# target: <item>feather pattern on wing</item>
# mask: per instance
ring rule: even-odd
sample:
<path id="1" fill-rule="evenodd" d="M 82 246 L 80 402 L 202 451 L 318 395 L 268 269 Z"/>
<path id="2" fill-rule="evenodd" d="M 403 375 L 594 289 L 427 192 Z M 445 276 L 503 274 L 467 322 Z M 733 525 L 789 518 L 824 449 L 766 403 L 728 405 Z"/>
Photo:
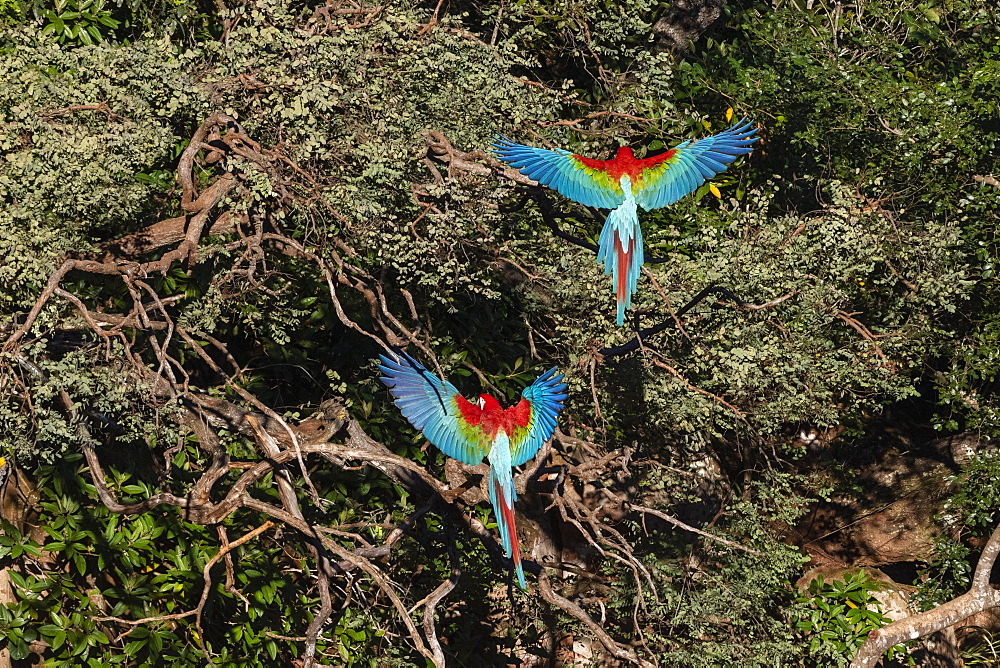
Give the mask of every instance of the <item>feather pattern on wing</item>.
<path id="1" fill-rule="evenodd" d="M 562 382 L 563 377 L 554 366 L 545 372 L 533 383 L 522 391 L 521 403 L 509 410 L 514 410 L 525 404 L 530 407 L 528 424 L 524 427 L 516 429 L 510 436 L 511 446 L 511 466 L 518 466 L 533 458 L 541 446 L 552 437 L 556 427 L 556 420 L 566 398 L 567 385 Z"/>
<path id="2" fill-rule="evenodd" d="M 700 185 L 723 171 L 738 157 L 749 153 L 753 150 L 751 146 L 758 139 L 750 121 L 743 119 L 740 123 L 718 134 L 694 141 L 686 141 L 672 149 L 673 153 L 670 159 L 644 169 L 638 181 L 632 183 L 636 201 L 643 209 L 650 210 L 668 205 L 697 189 Z"/>
<path id="3" fill-rule="evenodd" d="M 610 178 L 607 172 L 586 164 L 586 159 L 561 149 L 551 150 L 522 145 L 500 135 L 492 142 L 492 147 L 498 158 L 509 163 L 525 175 L 543 185 L 553 188 L 563 195 L 586 206 L 605 208 L 615 208 L 625 199 L 617 179 Z"/>
<path id="4" fill-rule="evenodd" d="M 694 141 L 688 141 L 654 156 L 638 159 L 628 146 L 620 147 L 615 157 L 609 160 L 592 159 L 560 149 L 551 150 L 525 146 L 498 134 L 492 145 L 494 153 L 527 176 L 573 200 L 588 206 L 612 209 L 601 232 L 598 259 L 612 277 L 617 305 L 617 324 L 624 324 L 624 310 L 630 307 L 644 259 L 644 251 L 636 207 L 651 210 L 673 203 L 726 169 L 737 157 L 752 152 L 751 146 L 757 139 L 751 122 L 745 119 L 719 134 Z"/>
<path id="5" fill-rule="evenodd" d="M 453 384 L 438 378 L 405 352 L 400 352 L 395 360 L 381 354 L 379 369 L 383 375 L 381 379 L 388 387 L 403 415 L 433 444 L 450 457 L 471 465 L 476 465 L 482 462 L 492 446 L 490 437 L 464 417 L 479 409 L 461 396 Z"/>
<path id="6" fill-rule="evenodd" d="M 391 357 L 380 355 L 381 380 L 388 386 L 404 416 L 435 445 L 451 457 L 472 465 L 479 464 L 485 457 L 490 463 L 489 493 L 503 548 L 514 563 L 519 586 L 526 589 L 514 517 L 516 497 L 511 470 L 534 456 L 542 444 L 550 438 L 555 430 L 557 417 L 567 396 L 565 384 L 555 368 L 549 369 L 523 391 L 520 403 L 504 410 L 491 395 L 480 395 L 480 404 L 473 404 L 464 399 L 452 384 L 435 376 L 409 355 L 400 351 Z"/>

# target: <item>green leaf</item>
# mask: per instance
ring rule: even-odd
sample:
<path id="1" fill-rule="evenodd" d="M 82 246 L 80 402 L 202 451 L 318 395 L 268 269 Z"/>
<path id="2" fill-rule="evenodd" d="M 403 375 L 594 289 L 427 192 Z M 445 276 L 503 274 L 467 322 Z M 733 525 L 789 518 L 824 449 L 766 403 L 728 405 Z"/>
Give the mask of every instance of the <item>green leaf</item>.
<path id="1" fill-rule="evenodd" d="M 8 646 L 11 658 L 15 660 L 25 659 L 30 653 L 29 645 L 20 639 L 8 637 Z"/>

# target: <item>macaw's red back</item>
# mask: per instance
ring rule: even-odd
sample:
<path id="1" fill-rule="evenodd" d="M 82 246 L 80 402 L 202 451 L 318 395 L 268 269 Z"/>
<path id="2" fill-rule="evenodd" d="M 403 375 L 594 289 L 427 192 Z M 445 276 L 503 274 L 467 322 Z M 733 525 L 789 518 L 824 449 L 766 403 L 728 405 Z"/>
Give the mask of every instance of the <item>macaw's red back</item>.
<path id="1" fill-rule="evenodd" d="M 624 146 L 619 148 L 615 157 L 609 160 L 597 160 L 574 154 L 574 156 L 584 167 L 606 173 L 611 183 L 620 184 L 621 176 L 628 176 L 634 185 L 642 181 L 644 170 L 651 168 L 672 158 L 677 151 L 670 150 L 652 157 L 641 159 L 635 158 L 633 151 L 630 147 Z"/>
<path id="2" fill-rule="evenodd" d="M 517 429 L 524 430 L 530 425 L 531 411 L 530 402 L 523 398 L 514 406 L 505 410 L 495 398 L 488 394 L 480 394 L 480 404 L 472 403 L 459 396 L 457 400 L 458 406 L 463 418 L 469 425 L 477 428 L 491 440 L 495 438 L 498 432 L 502 431 L 510 438 L 514 438 Z"/>

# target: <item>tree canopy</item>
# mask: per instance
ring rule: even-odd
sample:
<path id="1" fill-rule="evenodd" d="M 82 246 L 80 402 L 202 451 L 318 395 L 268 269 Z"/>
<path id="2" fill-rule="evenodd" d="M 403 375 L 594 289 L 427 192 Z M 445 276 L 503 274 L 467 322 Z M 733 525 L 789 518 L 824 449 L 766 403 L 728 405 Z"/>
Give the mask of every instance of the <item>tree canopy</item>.
<path id="1" fill-rule="evenodd" d="M 996 626 L 970 616 L 1000 604 L 988 580 L 1000 543 L 995 514 L 1000 488 L 1000 405 L 995 378 L 1000 354 L 997 217 L 1000 206 L 1000 18 L 981 2 L 638 0 L 400 1 L 0 0 L 0 454 L 5 460 L 0 545 L 0 640 L 15 665 L 749 665 L 873 665 L 878 658 L 919 664 L 935 653 L 990 662 Z M 721 130 L 746 115 L 762 137 L 751 154 L 677 204 L 640 215 L 648 256 L 625 327 L 615 326 L 613 291 L 593 253 L 605 216 L 540 187 L 489 153 L 492 136 L 606 159 L 627 144 L 641 157 Z M 406 422 L 377 378 L 377 354 L 403 347 L 470 397 L 484 390 L 512 402 L 543 370 L 558 365 L 570 389 L 553 441 L 516 473 L 518 524 L 529 591 L 514 589 L 482 481 L 484 469 L 449 461 Z"/>

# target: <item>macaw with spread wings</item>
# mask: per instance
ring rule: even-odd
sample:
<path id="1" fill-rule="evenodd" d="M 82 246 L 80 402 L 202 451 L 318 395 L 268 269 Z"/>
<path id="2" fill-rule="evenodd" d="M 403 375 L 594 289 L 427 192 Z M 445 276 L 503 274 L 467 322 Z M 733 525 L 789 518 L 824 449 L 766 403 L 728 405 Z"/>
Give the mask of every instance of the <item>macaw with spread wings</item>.
<path id="1" fill-rule="evenodd" d="M 550 150 L 522 145 L 499 135 L 491 145 L 495 154 L 530 178 L 585 206 L 612 209 L 601 232 L 597 261 L 605 265 L 605 274 L 612 274 L 617 303 L 617 325 L 623 325 L 625 309 L 630 307 L 644 257 L 642 237 L 636 207 L 651 210 L 671 204 L 696 189 L 705 181 L 724 171 L 738 156 L 750 153 L 757 138 L 751 122 L 744 118 L 740 123 L 718 134 L 694 141 L 686 141 L 658 155 L 638 160 L 630 147 L 620 147 L 612 160 L 595 160 L 560 149 Z"/>
<path id="2" fill-rule="evenodd" d="M 514 563 L 519 586 L 526 590 L 514 517 L 515 492 L 511 468 L 527 462 L 553 434 L 567 387 L 554 367 L 542 374 L 534 383 L 523 390 L 520 403 L 504 410 L 494 397 L 481 393 L 476 403 L 467 401 L 451 383 L 432 374 L 411 356 L 401 352 L 391 358 L 380 354 L 382 380 L 388 387 L 404 417 L 433 444 L 449 456 L 470 465 L 479 465 L 485 458 L 490 464 L 489 492 L 503 547 Z"/>

